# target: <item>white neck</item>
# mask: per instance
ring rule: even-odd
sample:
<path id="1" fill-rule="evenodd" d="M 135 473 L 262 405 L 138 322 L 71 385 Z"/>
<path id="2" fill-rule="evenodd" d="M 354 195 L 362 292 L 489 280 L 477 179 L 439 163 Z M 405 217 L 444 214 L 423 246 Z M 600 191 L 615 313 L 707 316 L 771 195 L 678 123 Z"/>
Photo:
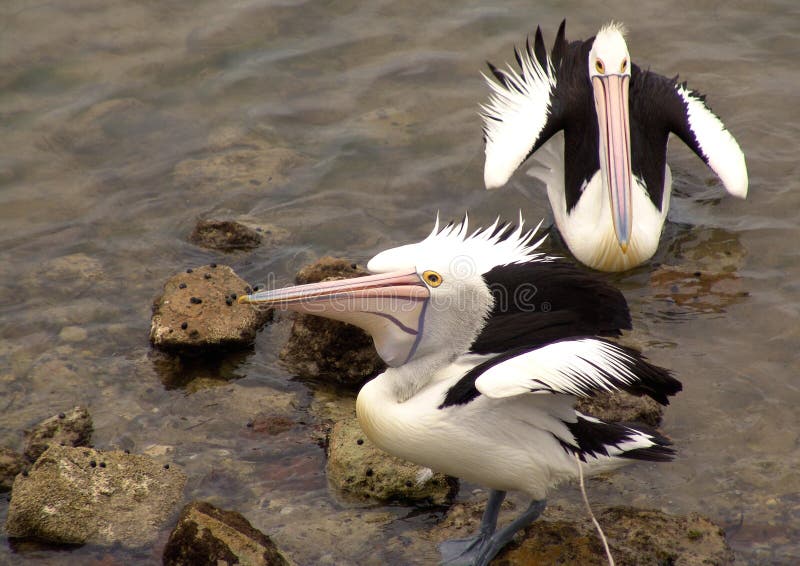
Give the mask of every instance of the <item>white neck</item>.
<path id="1" fill-rule="evenodd" d="M 434 354 L 413 360 L 403 366 L 395 368 L 389 368 L 382 374 L 376 377 L 373 381 L 378 382 L 386 395 L 398 403 L 403 403 L 412 397 L 428 384 L 437 371 L 444 367 L 452 361 L 449 353 L 441 354 Z"/>

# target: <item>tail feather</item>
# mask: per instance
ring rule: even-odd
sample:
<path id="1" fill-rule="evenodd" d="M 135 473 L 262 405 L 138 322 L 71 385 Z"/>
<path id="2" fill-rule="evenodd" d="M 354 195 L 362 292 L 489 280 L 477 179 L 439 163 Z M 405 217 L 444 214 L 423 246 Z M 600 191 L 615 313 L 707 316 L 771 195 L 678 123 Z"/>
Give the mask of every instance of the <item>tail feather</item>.
<path id="1" fill-rule="evenodd" d="M 673 460 L 675 453 L 670 441 L 654 429 L 641 423 L 607 423 L 596 418 L 577 413 L 578 417 L 575 422 L 565 423 L 575 439 L 574 443 L 559 440 L 566 451 L 579 456 L 580 460 L 607 458 L 621 458 L 660 462 Z"/>

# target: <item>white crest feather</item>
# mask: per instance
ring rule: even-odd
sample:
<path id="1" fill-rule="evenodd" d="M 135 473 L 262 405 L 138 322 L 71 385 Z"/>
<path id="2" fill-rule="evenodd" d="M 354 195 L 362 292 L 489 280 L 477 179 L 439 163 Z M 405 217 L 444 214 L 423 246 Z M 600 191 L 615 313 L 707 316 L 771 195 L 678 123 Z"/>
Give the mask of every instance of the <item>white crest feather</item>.
<path id="1" fill-rule="evenodd" d="M 440 229 L 438 219 L 433 232 L 425 239 L 417 243 L 402 246 L 383 251 L 369 261 L 367 267 L 370 272 L 379 273 L 414 267 L 437 260 L 443 262 L 453 258 L 466 257 L 472 261 L 478 273 L 482 274 L 499 265 L 537 261 L 548 261 L 555 259 L 535 251 L 547 237 L 536 238 L 542 222 L 532 229 L 524 230 L 524 221 L 520 213 L 520 224 L 501 223 L 499 216 L 493 224 L 485 228 L 478 228 L 469 234 L 469 222 L 466 214 L 462 222 L 456 223 L 450 222 Z"/>
<path id="2" fill-rule="evenodd" d="M 624 24 L 625 23 L 612 21 L 607 24 L 601 27 L 596 36 L 599 39 L 601 36 L 611 34 L 618 34 L 624 37 L 627 35 L 627 30 Z"/>

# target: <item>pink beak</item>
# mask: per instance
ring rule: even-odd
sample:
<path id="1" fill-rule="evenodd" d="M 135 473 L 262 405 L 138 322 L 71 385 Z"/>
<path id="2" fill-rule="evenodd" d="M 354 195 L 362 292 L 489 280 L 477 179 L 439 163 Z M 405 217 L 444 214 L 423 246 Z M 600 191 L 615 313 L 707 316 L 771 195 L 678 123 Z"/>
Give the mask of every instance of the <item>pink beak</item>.
<path id="1" fill-rule="evenodd" d="M 615 232 L 622 251 L 626 252 L 632 233 L 632 210 L 631 197 L 632 185 L 629 110 L 629 75 L 592 76 L 592 84 L 600 134 L 600 160 L 602 176 L 609 191 Z"/>
<path id="2" fill-rule="evenodd" d="M 381 356 L 390 366 L 401 366 L 413 357 L 422 335 L 425 313 L 430 293 L 428 288 L 422 281 L 416 271 L 401 271 L 348 279 L 301 285 L 282 289 L 261 292 L 239 297 L 238 303 L 259 305 L 311 314 L 342 321 L 358 326 L 370 333 Z"/>

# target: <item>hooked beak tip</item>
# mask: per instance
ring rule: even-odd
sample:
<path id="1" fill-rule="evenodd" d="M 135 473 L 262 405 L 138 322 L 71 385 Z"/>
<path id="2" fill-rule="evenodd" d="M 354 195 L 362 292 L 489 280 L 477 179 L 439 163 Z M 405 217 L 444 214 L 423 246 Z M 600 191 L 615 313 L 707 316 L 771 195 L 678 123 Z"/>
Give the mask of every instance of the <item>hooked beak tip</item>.
<path id="1" fill-rule="evenodd" d="M 628 243 L 626 242 L 620 242 L 620 247 L 623 254 L 627 253 L 628 245 Z"/>
<path id="2" fill-rule="evenodd" d="M 237 303 L 240 304 L 252 304 L 251 297 L 250 295 L 242 295 L 237 298 Z"/>

